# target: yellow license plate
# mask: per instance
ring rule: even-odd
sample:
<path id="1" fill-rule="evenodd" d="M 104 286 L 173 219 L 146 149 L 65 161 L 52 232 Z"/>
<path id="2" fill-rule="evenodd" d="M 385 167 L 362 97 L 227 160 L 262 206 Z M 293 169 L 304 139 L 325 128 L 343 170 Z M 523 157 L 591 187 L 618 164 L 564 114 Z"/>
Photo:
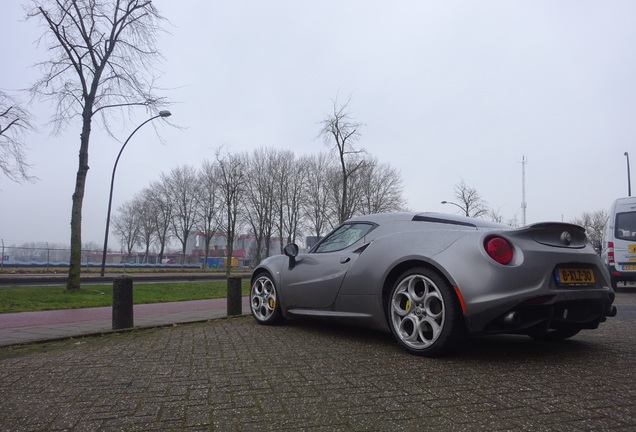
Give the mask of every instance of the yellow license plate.
<path id="1" fill-rule="evenodd" d="M 595 281 L 594 273 L 592 269 L 584 268 L 559 268 L 557 271 L 557 282 L 561 285 L 588 284 L 593 284 Z"/>
<path id="2" fill-rule="evenodd" d="M 623 270 L 636 270 L 636 265 L 624 265 L 623 268 Z"/>

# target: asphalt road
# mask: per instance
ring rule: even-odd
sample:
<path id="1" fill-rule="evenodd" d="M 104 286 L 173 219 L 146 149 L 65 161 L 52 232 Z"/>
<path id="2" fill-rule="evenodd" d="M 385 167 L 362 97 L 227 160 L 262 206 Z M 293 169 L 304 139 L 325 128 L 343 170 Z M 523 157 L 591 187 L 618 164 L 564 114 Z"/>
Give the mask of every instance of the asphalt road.
<path id="1" fill-rule="evenodd" d="M 634 311 L 636 292 L 618 293 L 619 315 L 602 324 L 598 330 L 585 331 L 563 343 L 545 343 L 519 336 L 496 336 L 471 339 L 459 354 L 443 359 L 426 359 L 402 351 L 388 334 L 305 321 L 291 321 L 276 327 L 259 326 L 250 316 L 56 342 L 0 349 L 0 431 L 180 430 L 199 431 L 568 431 L 636 430 L 636 320 L 625 311 Z"/>

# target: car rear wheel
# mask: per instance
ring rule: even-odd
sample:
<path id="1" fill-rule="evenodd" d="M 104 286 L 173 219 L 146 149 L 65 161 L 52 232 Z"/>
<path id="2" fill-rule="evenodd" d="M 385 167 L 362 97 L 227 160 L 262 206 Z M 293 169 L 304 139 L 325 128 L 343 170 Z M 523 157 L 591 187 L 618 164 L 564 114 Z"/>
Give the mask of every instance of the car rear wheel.
<path id="1" fill-rule="evenodd" d="M 276 288 L 269 274 L 261 273 L 254 281 L 250 290 L 250 305 L 252 314 L 258 323 L 263 324 L 274 324 L 279 322 L 283 319 L 278 300 Z"/>
<path id="2" fill-rule="evenodd" d="M 409 352 L 420 355 L 435 356 L 446 354 L 458 346 L 465 337 L 465 327 L 459 303 L 449 284 L 439 275 L 433 271 L 425 268 L 414 268 L 402 274 L 397 280 L 391 292 L 388 307 L 388 313 L 391 332 L 399 344 Z"/>

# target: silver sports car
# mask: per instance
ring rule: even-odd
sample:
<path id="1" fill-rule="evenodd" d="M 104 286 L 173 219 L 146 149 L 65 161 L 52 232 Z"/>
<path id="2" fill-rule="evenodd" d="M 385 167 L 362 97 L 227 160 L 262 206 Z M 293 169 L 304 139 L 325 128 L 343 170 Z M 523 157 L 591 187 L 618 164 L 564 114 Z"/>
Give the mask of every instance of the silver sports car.
<path id="1" fill-rule="evenodd" d="M 523 333 L 537 339 L 558 340 L 575 336 L 581 329 L 594 329 L 609 316 L 615 316 L 614 295 L 607 272 L 580 226 L 558 222 L 539 223 L 517 229 L 483 220 L 435 213 L 393 213 L 359 216 L 346 221 L 321 240 L 307 253 L 300 253 L 297 244 L 286 245 L 284 254 L 265 259 L 252 273 L 250 295 L 251 311 L 258 324 L 275 324 L 289 317 L 319 317 L 391 332 L 399 344 L 409 352 L 429 356 L 442 355 L 457 347 L 468 334 Z"/>

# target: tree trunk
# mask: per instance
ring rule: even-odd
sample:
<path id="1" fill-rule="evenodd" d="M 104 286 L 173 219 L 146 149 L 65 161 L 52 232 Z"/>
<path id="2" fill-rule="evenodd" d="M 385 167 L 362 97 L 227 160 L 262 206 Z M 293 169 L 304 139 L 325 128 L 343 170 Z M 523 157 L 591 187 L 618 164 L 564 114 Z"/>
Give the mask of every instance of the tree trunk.
<path id="1" fill-rule="evenodd" d="M 228 241 L 228 251 L 227 255 L 226 272 L 227 275 L 230 275 L 232 271 L 232 265 L 233 245 L 233 241 Z"/>
<path id="2" fill-rule="evenodd" d="M 163 263 L 164 247 L 164 243 L 161 243 L 160 251 L 158 255 L 158 264 L 162 264 Z"/>
<path id="3" fill-rule="evenodd" d="M 81 281 L 81 247 L 82 209 L 85 187 L 87 173 L 89 168 L 88 163 L 88 150 L 91 127 L 91 119 L 90 110 L 84 109 L 83 123 L 79 156 L 79 166 L 76 177 L 76 184 L 72 199 L 71 230 L 71 247 L 69 267 L 69 273 L 66 288 L 67 291 L 76 291 L 80 289 Z"/>
<path id="4" fill-rule="evenodd" d="M 187 246 L 186 242 L 183 242 L 182 247 L 181 264 L 182 266 L 185 265 L 186 257 L 186 252 Z"/>
<path id="5" fill-rule="evenodd" d="M 254 265 L 259 265 L 262 260 L 262 256 L 263 238 L 262 234 L 261 234 L 256 237 L 256 246 L 255 261 Z"/>
<path id="6" fill-rule="evenodd" d="M 208 261 L 210 248 L 210 244 L 213 237 L 206 233 L 204 242 L 205 244 L 205 260 L 203 264 L 203 269 L 207 269 L 208 267 Z"/>

